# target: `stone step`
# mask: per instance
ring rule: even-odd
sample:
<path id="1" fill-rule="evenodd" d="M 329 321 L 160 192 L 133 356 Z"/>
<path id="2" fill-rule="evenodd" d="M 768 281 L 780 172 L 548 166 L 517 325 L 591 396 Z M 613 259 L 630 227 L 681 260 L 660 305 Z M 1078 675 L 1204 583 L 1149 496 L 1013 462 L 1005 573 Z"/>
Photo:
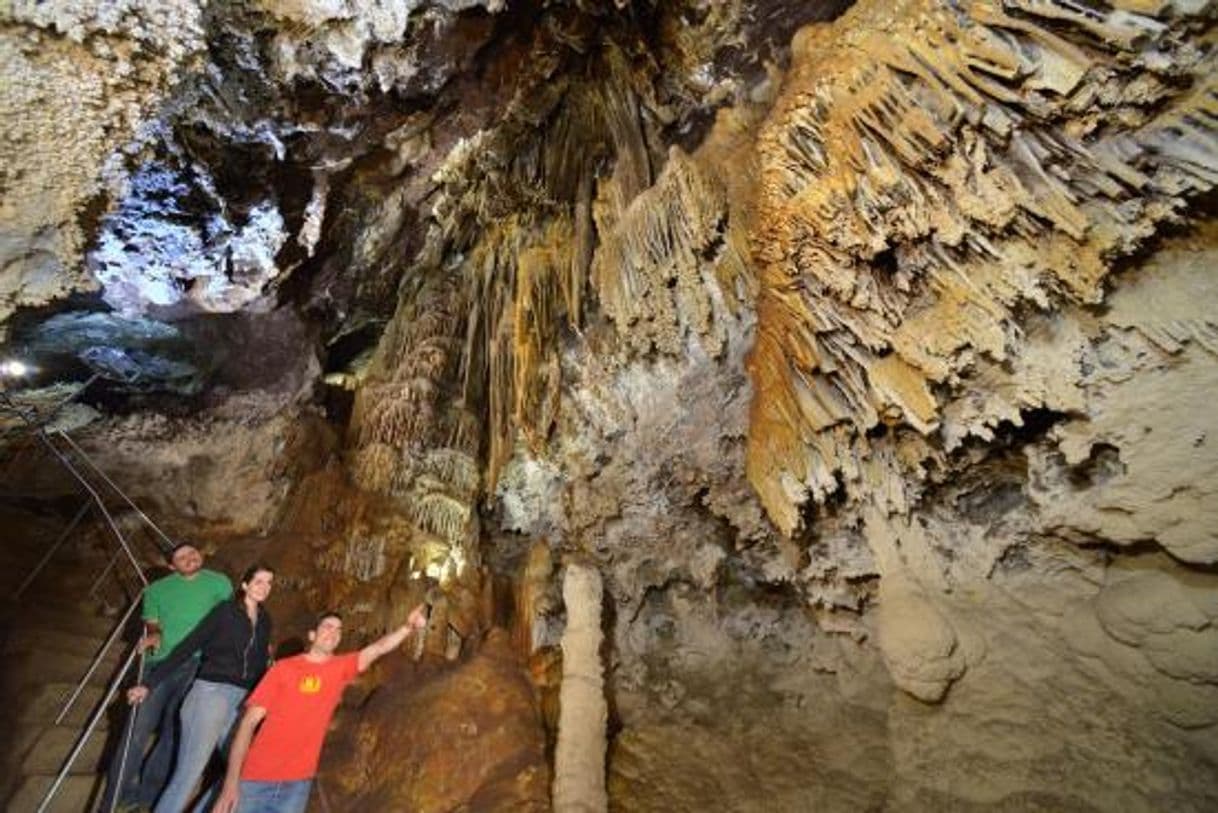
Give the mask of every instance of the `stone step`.
<path id="1" fill-rule="evenodd" d="M 22 544 L 6 539 L 0 547 L 0 576 L 6 579 L 24 578 L 56 540 L 39 540 Z M 48 572 L 62 561 L 69 561 L 70 553 L 71 543 L 64 543 L 55 554 L 45 568 Z"/>
<path id="2" fill-rule="evenodd" d="M 98 612 L 98 605 L 83 592 L 76 597 L 57 604 L 27 602 L 19 606 L 9 605 L 3 612 L 11 633 L 23 628 L 38 630 L 63 631 L 94 637 L 99 641 L 104 640 L 118 620 L 118 615 L 103 615 Z"/>
<path id="3" fill-rule="evenodd" d="M 25 588 L 21 598 L 28 599 L 43 592 L 58 596 L 66 595 L 65 589 L 89 589 L 105 567 L 105 563 L 91 557 L 79 559 L 69 558 L 62 550 L 46 564 Z M 18 557 L 11 554 L 0 556 L 0 595 L 11 596 L 25 582 L 40 560 L 42 554 Z"/>
<path id="4" fill-rule="evenodd" d="M 70 653 L 94 657 L 105 642 L 102 637 L 91 634 L 84 634 L 63 630 L 22 627 L 10 631 L 0 646 L 0 654 L 15 655 L 41 650 Z M 130 644 L 122 640 L 111 643 L 105 661 L 117 664 L 128 650 Z"/>
<path id="5" fill-rule="evenodd" d="M 110 537 L 101 542 L 95 537 L 85 538 L 85 531 L 78 527 L 57 548 L 39 579 L 56 572 L 68 572 L 76 568 L 87 568 L 85 575 L 97 575 L 120 549 L 117 542 Z M 0 577 L 23 579 L 29 572 L 60 539 L 59 528 L 56 533 L 44 536 L 13 535 L 5 538 L 0 546 Z M 147 566 L 162 564 L 155 543 L 141 538 L 128 538 L 128 543 L 137 558 Z M 118 562 L 129 568 L 130 564 L 120 554 Z"/>
<path id="6" fill-rule="evenodd" d="M 32 748 L 27 751 L 20 770 L 24 775 L 57 773 L 81 734 L 81 728 L 65 726 L 52 726 L 45 729 L 36 739 Z M 101 759 L 106 741 L 107 729 L 95 729 L 71 768 L 71 774 L 92 775 L 102 769 Z"/>
<path id="7" fill-rule="evenodd" d="M 0 549 L 0 559 L 32 558 L 36 561 L 47 550 L 62 538 L 63 532 L 68 529 L 68 518 L 61 523 L 46 524 L 36 529 L 27 527 L 17 529 L 7 535 Z M 97 537 L 91 537 L 91 532 L 84 521 L 71 530 L 55 554 L 56 561 L 60 556 L 71 558 L 92 547 Z"/>
<path id="8" fill-rule="evenodd" d="M 47 729 L 47 723 L 19 724 L 5 725 L 6 735 L 2 762 L 0 762 L 0 798 L 4 798 L 14 789 L 17 782 L 24 773 L 19 767 L 33 745 Z"/>
<path id="9" fill-rule="evenodd" d="M 47 682 L 67 682 L 74 683 L 80 680 L 92 663 L 92 653 L 82 653 L 39 649 L 8 656 L 5 672 L 5 688 L 11 691 L 15 688 L 27 690 Z M 91 685 L 104 686 L 115 673 L 121 662 L 122 653 L 108 655 L 93 674 L 89 681 Z"/>
<path id="10" fill-rule="evenodd" d="M 98 776 L 75 775 L 67 777 L 47 809 L 47 813 L 84 813 L 89 810 L 93 799 L 102 784 L 102 778 Z M 39 774 L 25 777 L 5 808 L 10 813 L 34 813 L 45 793 L 54 780 L 54 776 Z"/>
<path id="11" fill-rule="evenodd" d="M 40 722 L 17 722 L 9 727 L 10 737 L 7 743 L 7 752 L 0 767 L 0 799 L 7 798 L 26 775 L 57 773 L 74 746 L 83 726 L 67 722 L 62 727 Z M 110 714 L 105 714 L 99 721 L 81 754 L 73 765 L 72 774 L 90 777 L 99 771 L 101 755 L 110 737 Z M 68 719 L 78 717 L 74 712 Z"/>
<path id="12" fill-rule="evenodd" d="M 74 683 L 60 682 L 43 684 L 27 694 L 27 699 L 16 712 L 14 719 L 21 724 L 37 724 L 41 726 L 51 723 L 62 707 L 64 702 L 75 687 Z M 89 714 L 101 700 L 104 690 L 101 685 L 87 685 L 82 692 L 65 718 L 64 724 L 71 726 L 81 726 L 87 719 Z"/>

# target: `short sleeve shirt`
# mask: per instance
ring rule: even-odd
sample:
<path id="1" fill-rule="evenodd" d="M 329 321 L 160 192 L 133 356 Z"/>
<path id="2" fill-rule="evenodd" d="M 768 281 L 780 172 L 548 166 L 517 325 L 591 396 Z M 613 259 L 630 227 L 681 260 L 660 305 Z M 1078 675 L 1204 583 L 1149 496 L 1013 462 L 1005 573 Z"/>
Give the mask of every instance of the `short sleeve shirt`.
<path id="1" fill-rule="evenodd" d="M 228 578 L 222 574 L 208 569 L 201 569 L 190 579 L 186 579 L 176 572 L 152 583 L 145 591 L 143 602 L 143 620 L 157 622 L 161 630 L 161 643 L 157 650 L 148 657 L 149 665 L 155 665 L 165 658 L 217 604 L 232 597 L 232 587 Z"/>
<path id="2" fill-rule="evenodd" d="M 242 780 L 281 782 L 311 779 L 316 773 L 323 742 L 331 719 L 346 686 L 358 676 L 358 652 L 333 657 L 321 663 L 311 661 L 304 655 L 288 658 L 277 663 L 268 671 L 247 701 L 247 707 L 263 707 L 268 712 L 254 738 L 241 772 Z"/>

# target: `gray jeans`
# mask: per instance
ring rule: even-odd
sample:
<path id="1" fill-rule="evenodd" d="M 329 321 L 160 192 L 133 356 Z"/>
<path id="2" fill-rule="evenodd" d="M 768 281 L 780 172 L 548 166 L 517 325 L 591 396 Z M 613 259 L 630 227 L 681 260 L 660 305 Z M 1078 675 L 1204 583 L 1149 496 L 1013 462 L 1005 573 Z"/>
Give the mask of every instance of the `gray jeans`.
<path id="1" fill-rule="evenodd" d="M 108 768 L 106 788 L 101 804 L 101 811 L 109 811 L 116 790 L 119 805 L 139 805 L 151 807 L 164 788 L 171 772 L 177 748 L 179 727 L 178 714 L 183 699 L 194 677 L 198 665 L 196 660 L 188 660 L 166 674 L 156 673 L 157 683 L 143 702 L 128 712 L 136 716 L 132 725 L 129 751 L 126 758 L 120 788 L 119 773 L 123 760 L 126 727 L 121 731 Z M 149 752 L 148 747 L 155 734 L 156 739 Z"/>

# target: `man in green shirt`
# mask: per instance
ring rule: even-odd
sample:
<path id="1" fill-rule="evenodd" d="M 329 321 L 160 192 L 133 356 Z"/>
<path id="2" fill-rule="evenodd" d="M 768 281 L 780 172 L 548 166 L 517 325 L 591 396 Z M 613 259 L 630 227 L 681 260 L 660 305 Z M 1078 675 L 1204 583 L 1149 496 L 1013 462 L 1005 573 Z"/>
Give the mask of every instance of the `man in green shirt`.
<path id="1" fill-rule="evenodd" d="M 112 756 L 101 810 L 108 810 L 115 792 L 120 807 L 152 807 L 167 782 L 177 748 L 177 721 L 179 708 L 197 669 L 197 659 L 189 659 L 157 678 L 155 687 L 140 706 L 132 728 L 130 749 L 123 767 L 122 740 Z M 223 574 L 203 568 L 203 555 L 191 543 L 180 543 L 169 555 L 171 574 L 150 584 L 144 591 L 142 610 L 146 633 L 139 644 L 147 651 L 145 671 L 155 671 L 160 663 L 216 605 L 232 596 L 231 582 Z M 144 755 L 149 741 L 156 734 L 156 741 L 146 759 Z"/>

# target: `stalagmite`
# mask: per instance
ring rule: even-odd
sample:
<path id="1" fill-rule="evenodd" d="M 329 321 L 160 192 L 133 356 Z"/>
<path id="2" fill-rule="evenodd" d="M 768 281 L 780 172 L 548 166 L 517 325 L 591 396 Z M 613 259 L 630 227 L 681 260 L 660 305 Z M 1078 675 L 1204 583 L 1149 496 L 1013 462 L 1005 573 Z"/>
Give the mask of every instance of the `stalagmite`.
<path id="1" fill-rule="evenodd" d="M 594 568 L 573 564 L 567 567 L 564 579 L 563 593 L 567 614 L 567 625 L 562 638 L 563 672 L 560 700 L 561 704 L 553 792 L 554 809 L 560 813 L 580 811 L 606 811 L 608 806 L 604 768 L 605 764 L 607 707 L 603 689 L 603 674 L 598 652 L 602 641 L 601 622 L 602 583 L 599 573 Z"/>

